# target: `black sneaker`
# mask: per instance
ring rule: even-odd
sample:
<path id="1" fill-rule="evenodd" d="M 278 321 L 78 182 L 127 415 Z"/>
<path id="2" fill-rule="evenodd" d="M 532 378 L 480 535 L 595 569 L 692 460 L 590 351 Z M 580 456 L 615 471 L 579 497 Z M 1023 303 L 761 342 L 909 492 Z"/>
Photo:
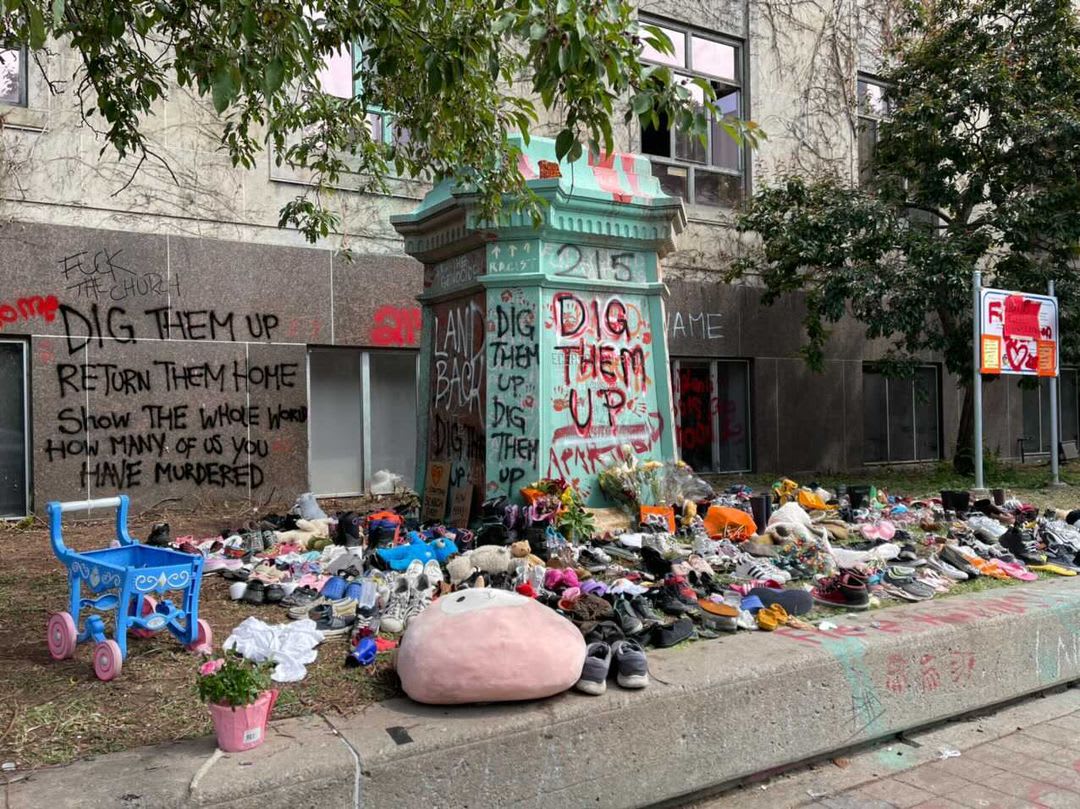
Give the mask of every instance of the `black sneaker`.
<path id="1" fill-rule="evenodd" d="M 634 611 L 645 625 L 653 625 L 665 622 L 663 616 L 656 612 L 649 600 L 643 596 L 637 595 L 629 599 L 629 603 Z"/>
<path id="2" fill-rule="evenodd" d="M 264 601 L 268 604 L 278 604 L 283 600 L 286 594 L 283 585 L 276 583 L 266 585 L 264 593 Z"/>
<path id="3" fill-rule="evenodd" d="M 644 626 L 640 618 L 630 603 L 625 597 L 617 596 L 614 602 L 614 611 L 623 631 L 627 635 L 636 635 L 643 631 Z"/>
<path id="4" fill-rule="evenodd" d="M 249 581 L 242 600 L 248 603 L 259 605 L 265 603 L 265 595 L 266 585 L 260 580 L 259 579 Z"/>
<path id="5" fill-rule="evenodd" d="M 1039 549 L 1034 536 L 1031 532 L 1014 526 L 1005 532 L 999 541 L 1012 555 L 1024 563 L 1039 564 L 1045 562 L 1046 557 Z M 952 560 L 948 558 L 945 560 L 958 567 Z M 965 568 L 961 567 L 964 572 L 968 572 Z"/>
<path id="6" fill-rule="evenodd" d="M 156 547 L 167 547 L 170 542 L 170 528 L 168 523 L 158 523 L 152 527 L 145 544 Z"/>
<path id="7" fill-rule="evenodd" d="M 315 620 L 316 628 L 326 636 L 338 636 L 348 633 L 355 622 L 355 617 L 335 614 L 333 604 L 324 604 L 310 610 L 309 617 Z"/>
<path id="8" fill-rule="evenodd" d="M 641 549 L 641 554 L 644 566 L 647 571 L 657 576 L 666 576 L 672 571 L 672 563 L 668 560 L 664 558 L 660 552 L 651 547 L 643 546 Z"/>
<path id="9" fill-rule="evenodd" d="M 698 612 L 699 608 L 695 604 L 691 604 L 683 598 L 675 586 L 665 585 L 655 590 L 654 601 L 657 607 L 662 611 L 670 615 L 677 616 Z"/>

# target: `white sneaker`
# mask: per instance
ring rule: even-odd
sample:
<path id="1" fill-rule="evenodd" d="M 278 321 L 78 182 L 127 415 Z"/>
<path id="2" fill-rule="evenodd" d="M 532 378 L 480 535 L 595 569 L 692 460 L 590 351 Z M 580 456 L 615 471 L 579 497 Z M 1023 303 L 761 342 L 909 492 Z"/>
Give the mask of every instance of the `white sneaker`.
<path id="1" fill-rule="evenodd" d="M 415 582 L 425 571 L 424 564 L 419 559 L 414 559 L 408 566 L 402 575 L 411 582 Z"/>
<path id="2" fill-rule="evenodd" d="M 443 575 L 440 563 L 436 559 L 431 559 L 423 566 L 423 574 L 427 579 L 429 583 L 432 587 L 437 587 L 439 583 L 443 581 Z"/>
<path id="3" fill-rule="evenodd" d="M 411 620 L 421 613 L 432 603 L 434 586 L 423 573 L 418 579 L 415 586 L 411 592 L 409 601 L 406 609 L 404 623 L 406 628 Z"/>
<path id="4" fill-rule="evenodd" d="M 409 608 L 414 590 L 409 579 L 403 576 L 397 579 L 389 595 L 387 604 L 381 618 L 381 629 L 391 633 L 399 633 L 404 630 L 407 620 Z"/>
<path id="5" fill-rule="evenodd" d="M 938 556 L 932 555 L 928 555 L 926 561 L 927 566 L 940 573 L 952 580 L 957 581 L 963 581 L 968 579 L 968 575 L 952 565 L 942 560 Z"/>
<path id="6" fill-rule="evenodd" d="M 735 569 L 735 577 L 750 580 L 764 580 L 771 579 L 783 583 L 790 581 L 791 575 L 787 572 L 769 563 L 757 558 L 750 557 L 739 562 Z"/>

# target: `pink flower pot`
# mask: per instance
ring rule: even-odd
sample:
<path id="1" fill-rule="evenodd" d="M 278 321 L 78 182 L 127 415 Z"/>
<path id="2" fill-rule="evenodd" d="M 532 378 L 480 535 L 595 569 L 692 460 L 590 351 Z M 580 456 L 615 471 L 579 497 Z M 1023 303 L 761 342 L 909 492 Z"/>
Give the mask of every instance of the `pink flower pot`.
<path id="1" fill-rule="evenodd" d="M 210 704 L 209 707 L 216 732 L 218 747 L 225 752 L 241 752 L 255 748 L 264 741 L 269 718 L 279 693 L 275 688 L 263 692 L 255 702 L 248 705 L 234 707 L 226 705 Z"/>

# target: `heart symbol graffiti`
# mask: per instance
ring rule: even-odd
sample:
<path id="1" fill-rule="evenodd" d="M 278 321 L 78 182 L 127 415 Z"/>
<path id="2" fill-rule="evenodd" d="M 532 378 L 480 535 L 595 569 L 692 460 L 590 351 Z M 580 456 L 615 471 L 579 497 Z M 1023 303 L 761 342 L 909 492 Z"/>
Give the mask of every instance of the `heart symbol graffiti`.
<path id="1" fill-rule="evenodd" d="M 439 485 L 441 481 L 443 470 L 441 466 L 433 466 L 431 470 L 431 474 L 432 480 L 435 485 Z"/>
<path id="2" fill-rule="evenodd" d="M 1028 342 L 1010 339 L 1005 341 L 1005 352 L 1007 361 L 1010 368 L 1018 370 L 1025 369 L 1034 369 L 1036 366 L 1036 358 L 1032 351 Z"/>

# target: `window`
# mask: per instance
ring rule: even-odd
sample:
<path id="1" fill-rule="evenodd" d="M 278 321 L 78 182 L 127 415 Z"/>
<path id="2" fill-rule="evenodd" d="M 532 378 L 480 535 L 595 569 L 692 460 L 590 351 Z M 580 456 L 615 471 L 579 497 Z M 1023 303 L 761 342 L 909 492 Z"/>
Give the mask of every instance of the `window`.
<path id="1" fill-rule="evenodd" d="M 652 157 L 653 170 L 665 192 L 698 205 L 731 207 L 741 200 L 745 191 L 745 152 L 715 119 L 709 124 L 706 142 L 673 128 L 662 118 L 659 128 L 644 125 L 641 132 L 642 152 Z M 673 68 L 676 80 L 688 80 L 693 77 L 703 78 L 711 84 L 716 94 L 715 104 L 722 118 L 739 118 L 745 114 L 741 77 L 741 48 L 737 42 L 642 18 L 643 22 L 659 26 L 668 36 L 676 50 L 674 54 L 661 53 L 647 44 L 643 48 L 642 59 Z M 693 83 L 687 85 L 694 97 L 702 102 L 704 93 Z"/>
<path id="2" fill-rule="evenodd" d="M 698 472 L 741 472 L 750 470 L 749 385 L 749 363 L 741 360 L 678 360 L 673 363 L 673 385 L 676 409 L 675 415 L 676 437 L 681 459 Z"/>
<path id="3" fill-rule="evenodd" d="M 1036 387 L 1022 387 L 1023 436 L 1025 452 L 1046 453 L 1050 452 L 1050 395 L 1048 379 L 1040 379 Z M 1080 411 L 1078 369 L 1062 367 L 1058 381 L 1059 415 L 1059 441 L 1080 441 Z"/>
<path id="4" fill-rule="evenodd" d="M 415 443 L 417 416 L 417 352 L 381 352 L 350 349 L 319 349 L 308 351 L 310 412 L 309 422 L 310 486 L 317 495 L 353 495 L 364 491 L 375 472 L 385 469 L 403 476 L 406 485 L 412 485 L 415 472 Z"/>
<path id="5" fill-rule="evenodd" d="M 358 82 L 354 77 L 354 60 L 360 54 L 354 49 L 343 49 L 327 58 L 317 75 L 321 89 L 327 94 L 341 98 L 351 98 L 359 91 Z M 394 126 L 392 116 L 374 107 L 368 113 L 368 127 L 374 141 L 396 146 L 403 146 L 409 142 L 409 133 L 407 129 Z"/>
<path id="6" fill-rule="evenodd" d="M 927 461 L 941 459 L 940 423 L 940 373 L 937 366 L 930 365 L 917 367 L 913 378 L 889 378 L 873 365 L 863 367 L 863 422 L 864 426 L 863 459 L 866 463 Z"/>
<path id="7" fill-rule="evenodd" d="M 0 517 L 24 517 L 29 511 L 28 493 L 29 481 L 27 372 L 26 342 L 4 339 L 0 344 Z"/>
<path id="8" fill-rule="evenodd" d="M 872 165 L 878 140 L 878 124 L 889 117 L 889 107 L 885 97 L 885 85 L 870 78 L 860 75 L 857 81 L 858 144 L 859 184 L 866 185 L 872 177 Z"/>
<path id="9" fill-rule="evenodd" d="M 0 47 L 0 103 L 21 106 L 27 106 L 27 77 L 26 54 L 25 48 L 6 48 Z"/>

